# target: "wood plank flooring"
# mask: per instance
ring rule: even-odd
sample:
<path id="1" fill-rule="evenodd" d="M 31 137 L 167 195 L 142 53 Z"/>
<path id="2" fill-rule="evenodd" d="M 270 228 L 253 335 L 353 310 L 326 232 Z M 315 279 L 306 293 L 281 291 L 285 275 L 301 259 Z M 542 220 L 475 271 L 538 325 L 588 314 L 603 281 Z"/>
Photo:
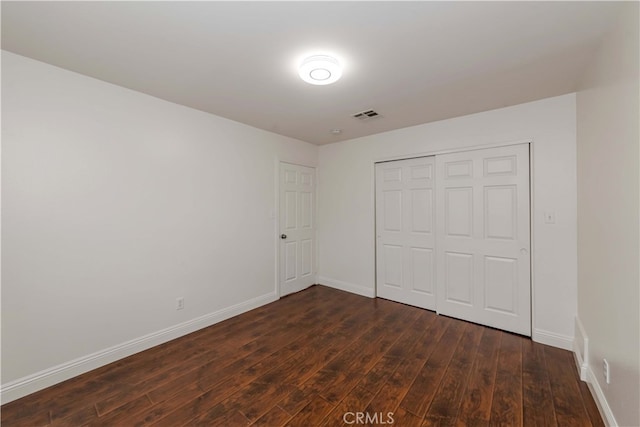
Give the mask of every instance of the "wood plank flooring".
<path id="1" fill-rule="evenodd" d="M 2 406 L 1 426 L 132 426 L 147 425 L 170 426 L 335 426 L 371 424 L 406 426 L 437 426 L 460 425 L 487 426 L 603 426 L 587 386 L 579 380 L 571 352 L 542 345 L 525 338 L 382 299 L 371 299 L 316 285 L 304 291 L 168 343 L 137 354 Z"/>

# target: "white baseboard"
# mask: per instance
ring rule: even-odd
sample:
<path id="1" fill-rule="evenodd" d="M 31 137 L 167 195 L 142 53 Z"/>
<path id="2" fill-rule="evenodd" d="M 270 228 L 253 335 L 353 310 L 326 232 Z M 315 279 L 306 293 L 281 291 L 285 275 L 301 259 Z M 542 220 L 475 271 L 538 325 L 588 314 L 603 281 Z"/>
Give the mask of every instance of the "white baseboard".
<path id="1" fill-rule="evenodd" d="M 353 284 L 321 276 L 317 276 L 317 281 L 319 284 L 341 290 L 360 295 L 371 298 L 375 298 L 375 289 Z"/>
<path id="2" fill-rule="evenodd" d="M 587 372 L 589 361 L 589 341 L 584 328 L 579 318 L 576 315 L 575 324 L 575 337 L 572 349 L 574 353 L 579 374 L 582 381 L 587 381 Z"/>
<path id="3" fill-rule="evenodd" d="M 567 350 L 572 351 L 573 349 L 574 338 L 569 336 L 562 335 L 557 333 L 539 329 L 534 329 L 532 335 L 532 340 L 536 342 Z"/>
<path id="4" fill-rule="evenodd" d="M 115 361 L 177 338 L 272 302 L 278 299 L 275 291 L 244 302 L 216 311 L 176 325 L 76 359 L 10 382 L 2 385 L 0 389 L 0 401 L 4 404 L 87 372 Z"/>
<path id="5" fill-rule="evenodd" d="M 586 382 L 603 419 L 608 426 L 616 426 L 618 425 L 611 409 L 607 401 L 603 391 L 589 363 L 590 358 L 589 353 L 589 340 L 585 329 L 579 317 L 575 317 L 575 337 L 573 347 L 574 355 L 581 380 Z"/>
<path id="6" fill-rule="evenodd" d="M 602 416 L 606 424 L 611 427 L 617 427 L 618 424 L 603 392 L 590 365 L 587 369 L 587 380 L 588 386 Z"/>
<path id="7" fill-rule="evenodd" d="M 573 351 L 577 369 L 581 380 L 583 381 L 587 381 L 587 376 L 588 364 L 584 360 L 581 353 L 578 343 L 574 341 L 574 346 Z"/>

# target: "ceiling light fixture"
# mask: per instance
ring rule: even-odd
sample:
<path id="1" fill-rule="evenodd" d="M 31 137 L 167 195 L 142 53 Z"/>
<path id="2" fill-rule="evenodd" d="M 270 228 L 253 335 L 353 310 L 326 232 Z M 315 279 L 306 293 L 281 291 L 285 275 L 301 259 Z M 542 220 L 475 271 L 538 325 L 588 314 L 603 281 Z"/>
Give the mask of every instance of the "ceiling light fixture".
<path id="1" fill-rule="evenodd" d="M 342 70 L 339 62 L 336 58 L 326 55 L 313 55 L 304 59 L 300 65 L 299 72 L 301 79 L 308 83 L 315 85 L 327 85 L 336 82 L 342 76 Z"/>

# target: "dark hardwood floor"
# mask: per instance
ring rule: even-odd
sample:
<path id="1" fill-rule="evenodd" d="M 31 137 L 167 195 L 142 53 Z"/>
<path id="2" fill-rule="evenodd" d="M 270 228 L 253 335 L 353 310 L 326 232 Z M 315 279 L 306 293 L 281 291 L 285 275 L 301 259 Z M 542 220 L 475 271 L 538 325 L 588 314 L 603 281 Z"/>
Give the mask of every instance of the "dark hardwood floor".
<path id="1" fill-rule="evenodd" d="M 3 406 L 1 416 L 2 426 L 79 425 L 131 426 L 140 425 L 178 426 L 183 425 L 330 426 L 361 425 L 360 420 L 400 426 L 463 425 L 544 426 L 599 426 L 604 425 L 586 385 L 578 379 L 572 353 L 536 343 L 519 336 L 441 316 L 427 311 L 380 299 L 370 299 L 316 285 L 307 290 L 152 349 L 137 354 Z"/>

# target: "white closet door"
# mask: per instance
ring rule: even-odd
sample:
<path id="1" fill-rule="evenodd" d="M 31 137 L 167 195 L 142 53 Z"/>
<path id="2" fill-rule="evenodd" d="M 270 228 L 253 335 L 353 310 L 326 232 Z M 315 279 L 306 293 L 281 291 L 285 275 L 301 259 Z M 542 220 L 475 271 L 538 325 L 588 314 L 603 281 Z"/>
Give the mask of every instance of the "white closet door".
<path id="1" fill-rule="evenodd" d="M 529 148 L 528 144 L 510 146 L 440 155 L 436 156 L 437 292 L 437 309 L 438 313 L 526 335 L 531 336 L 530 288 Z"/>
<path id="2" fill-rule="evenodd" d="M 433 212 L 435 163 L 433 157 L 424 157 L 376 164 L 376 221 L 377 251 L 376 256 L 377 296 L 428 309 L 435 310 L 434 235 Z"/>
<path id="3" fill-rule="evenodd" d="M 279 252 L 280 266 L 280 295 L 282 296 L 305 289 L 314 283 L 315 249 L 315 220 L 314 216 L 315 208 L 315 172 L 314 168 L 284 163 L 280 163 L 280 195 L 279 200 L 280 248 Z"/>

